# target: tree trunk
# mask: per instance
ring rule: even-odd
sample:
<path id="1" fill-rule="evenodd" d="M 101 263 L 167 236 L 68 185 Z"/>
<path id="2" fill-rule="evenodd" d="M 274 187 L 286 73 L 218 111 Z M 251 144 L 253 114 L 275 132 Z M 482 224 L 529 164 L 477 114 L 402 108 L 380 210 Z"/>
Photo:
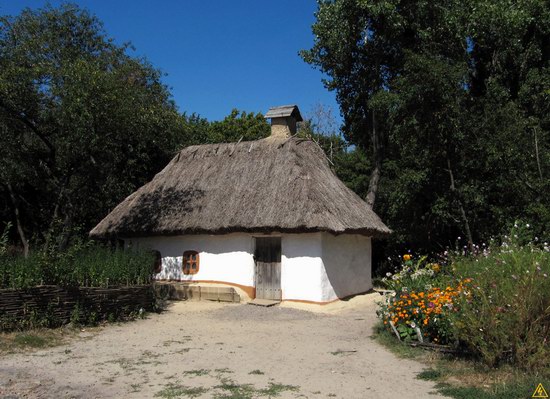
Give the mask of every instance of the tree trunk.
<path id="1" fill-rule="evenodd" d="M 459 210 L 463 221 L 469 248 L 472 253 L 474 252 L 474 246 L 468 219 L 467 218 L 462 201 L 458 192 L 456 188 L 453 172 L 451 166 L 450 158 L 447 155 L 447 161 L 448 171 L 450 179 L 450 185 L 451 191 L 456 199 L 459 205 Z"/>
<path id="2" fill-rule="evenodd" d="M 536 158 L 539 175 L 541 181 L 543 181 L 543 176 L 540 161 L 539 151 L 538 144 L 537 132 L 537 128 L 535 128 L 534 131 L 534 138 L 535 148 Z"/>
<path id="3" fill-rule="evenodd" d="M 21 221 L 19 208 L 17 199 L 12 187 L 10 183 L 8 183 L 7 186 L 12 204 L 14 208 L 14 213 L 16 221 L 16 225 L 17 229 L 23 248 L 23 254 L 26 259 L 29 254 L 29 244 L 24 232 Z"/>
<path id="4" fill-rule="evenodd" d="M 56 222 L 57 222 L 59 217 L 59 213 L 66 186 L 67 186 L 68 182 L 68 178 L 66 178 L 64 183 L 60 189 L 57 198 L 47 232 L 46 231 L 45 243 L 44 247 L 49 248 L 50 243 Z"/>
<path id="5" fill-rule="evenodd" d="M 61 235 L 58 247 L 58 250 L 63 251 L 68 247 L 71 238 L 74 232 L 73 229 L 73 219 L 69 210 L 65 216 L 63 224 L 63 231 Z"/>
<path id="6" fill-rule="evenodd" d="M 379 182 L 381 177 L 383 154 L 383 145 L 380 131 L 377 129 L 375 113 L 376 112 L 372 111 L 372 138 L 374 167 L 371 173 L 368 190 L 366 197 L 366 202 L 369 208 L 373 209 L 375 204 L 377 194 L 379 186 Z"/>

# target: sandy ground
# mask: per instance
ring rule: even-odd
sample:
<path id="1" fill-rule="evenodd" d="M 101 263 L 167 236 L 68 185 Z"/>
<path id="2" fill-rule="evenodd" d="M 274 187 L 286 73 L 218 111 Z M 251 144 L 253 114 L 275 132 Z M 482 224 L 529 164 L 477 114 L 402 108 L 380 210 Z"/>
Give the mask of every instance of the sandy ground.
<path id="1" fill-rule="evenodd" d="M 422 364 L 409 360 L 399 359 L 371 339 L 371 330 L 376 321 L 374 300 L 380 297 L 375 293 L 326 306 L 293 304 L 266 308 L 242 304 L 223 304 L 211 302 L 173 302 L 163 314 L 154 314 L 143 320 L 104 327 L 91 333 L 86 331 L 62 346 L 31 352 L 0 356 L 0 398 L 150 398 L 154 397 L 239 398 L 385 398 L 439 398 L 430 382 L 414 378 L 423 368 Z"/>

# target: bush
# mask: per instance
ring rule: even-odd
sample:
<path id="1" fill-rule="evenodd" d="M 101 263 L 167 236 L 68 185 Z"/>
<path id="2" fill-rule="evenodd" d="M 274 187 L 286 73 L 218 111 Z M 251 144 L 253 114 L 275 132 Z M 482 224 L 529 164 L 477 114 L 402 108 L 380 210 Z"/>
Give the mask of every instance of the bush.
<path id="1" fill-rule="evenodd" d="M 153 255 L 146 251 L 127 251 L 111 248 L 93 243 L 77 244 L 63 253 L 45 251 L 32 254 L 27 258 L 5 254 L 0 254 L 0 288 L 25 288 L 40 285 L 49 285 L 91 287 L 124 286 L 146 284 L 152 282 L 152 273 Z"/>
<path id="2" fill-rule="evenodd" d="M 388 272 L 382 282 L 386 288 L 395 291 L 388 296 L 378 312 L 379 316 L 383 318 L 384 324 L 396 329 L 402 339 L 406 340 L 417 339 L 428 340 L 439 343 L 447 343 L 451 338 L 451 334 L 446 313 L 453 311 L 453 299 L 462 292 L 464 281 L 452 282 L 452 278 L 444 271 L 444 267 L 438 263 L 427 263 L 427 257 L 423 257 L 416 261 L 408 254 L 403 257 L 404 261 L 401 270 L 394 274 Z"/>
<path id="3" fill-rule="evenodd" d="M 516 364 L 530 370 L 540 367 L 550 367 L 550 349 L 548 339 L 550 332 L 550 252 L 530 244 L 521 246 L 511 241 L 505 241 L 502 245 L 491 247 L 487 254 L 475 257 L 460 257 L 453 262 L 456 276 L 470 276 L 474 280 L 469 295 L 460 297 L 457 303 L 460 311 L 452 315 L 455 333 L 462 344 L 489 365 L 494 366 L 504 362 Z"/>
<path id="4" fill-rule="evenodd" d="M 401 270 L 383 280 L 388 288 L 394 290 L 380 306 L 379 314 L 387 328 L 396 330 L 404 340 L 421 338 L 432 342 L 459 346 L 491 367 L 504 363 L 509 363 L 528 370 L 550 367 L 550 350 L 548 338 L 550 334 L 550 251 L 546 243 L 538 244 L 536 240 L 527 241 L 516 225 L 515 230 L 499 244 L 493 243 L 474 255 L 461 253 L 450 257 L 446 265 L 425 264 L 425 258 L 413 264 L 412 259 L 406 259 Z"/>
<path id="5" fill-rule="evenodd" d="M 418 261 L 414 261 L 412 255 L 407 254 L 403 256 L 404 261 L 401 270 L 394 274 L 387 272 L 385 276 L 381 281 L 387 289 L 394 290 L 397 294 L 406 293 L 412 291 L 421 291 L 426 289 L 430 289 L 437 280 L 437 277 L 441 275 L 441 266 L 437 263 L 427 263 L 427 257 L 421 257 Z"/>

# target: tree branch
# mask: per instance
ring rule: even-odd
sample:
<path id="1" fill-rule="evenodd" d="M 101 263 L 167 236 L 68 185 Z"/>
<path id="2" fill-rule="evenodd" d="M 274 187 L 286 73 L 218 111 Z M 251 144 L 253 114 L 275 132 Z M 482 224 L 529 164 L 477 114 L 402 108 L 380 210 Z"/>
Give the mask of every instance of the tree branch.
<path id="1" fill-rule="evenodd" d="M 52 157 L 55 155 L 55 148 L 45 135 L 40 131 L 33 121 L 32 121 L 23 113 L 16 110 L 12 108 L 7 104 L 0 98 L 0 107 L 2 108 L 12 116 L 21 122 L 31 130 L 44 144 L 48 149 Z"/>
<path id="2" fill-rule="evenodd" d="M 458 190 L 456 188 L 453 171 L 452 171 L 450 159 L 447 154 L 447 164 L 450 181 L 450 185 L 451 191 L 454 195 L 457 200 L 459 207 L 460 212 L 464 225 L 470 251 L 473 253 L 474 251 L 474 247 L 473 240 L 469 224 L 464 208 L 462 201 L 458 194 Z"/>
<path id="3" fill-rule="evenodd" d="M 12 187 L 10 183 L 7 183 L 6 187 L 7 187 L 14 209 L 14 213 L 16 221 L 17 230 L 21 241 L 23 246 L 23 253 L 25 258 L 27 258 L 29 254 L 29 244 L 24 232 L 21 221 L 20 215 L 20 211 L 18 206 L 18 202 Z"/>

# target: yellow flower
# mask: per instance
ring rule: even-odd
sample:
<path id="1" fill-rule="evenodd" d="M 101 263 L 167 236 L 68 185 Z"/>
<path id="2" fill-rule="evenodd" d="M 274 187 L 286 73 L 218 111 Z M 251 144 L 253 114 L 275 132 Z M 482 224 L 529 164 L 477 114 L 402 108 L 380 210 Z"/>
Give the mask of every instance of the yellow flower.
<path id="1" fill-rule="evenodd" d="M 412 256 L 410 254 L 407 254 L 403 255 L 403 257 L 404 261 L 408 261 L 411 260 Z"/>

